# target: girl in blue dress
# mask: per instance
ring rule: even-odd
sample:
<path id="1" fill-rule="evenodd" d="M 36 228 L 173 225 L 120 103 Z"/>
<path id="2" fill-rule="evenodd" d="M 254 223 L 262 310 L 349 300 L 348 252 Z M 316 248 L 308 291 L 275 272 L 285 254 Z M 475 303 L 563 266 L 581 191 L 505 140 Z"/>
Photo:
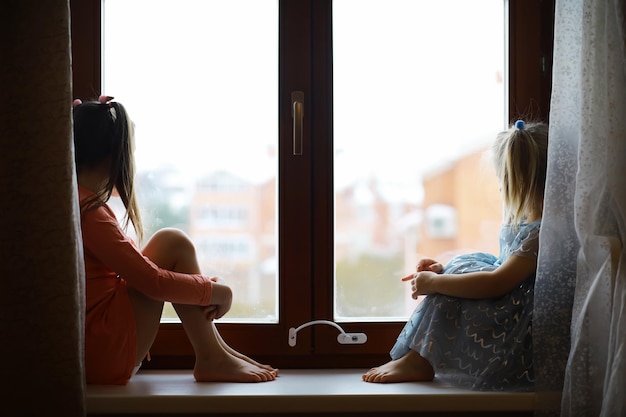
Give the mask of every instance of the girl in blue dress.
<path id="1" fill-rule="evenodd" d="M 457 385 L 480 390 L 531 390 L 533 386 L 532 333 L 533 292 L 539 244 L 539 232 L 546 176 L 548 128 L 544 123 L 525 123 L 519 119 L 512 128 L 499 134 L 493 147 L 496 170 L 500 183 L 504 206 L 505 220 L 500 233 L 500 257 L 482 253 L 465 254 L 453 258 L 445 267 L 433 259 L 419 260 L 416 273 L 404 277 L 402 281 L 411 281 L 413 299 L 421 295 L 427 295 L 414 312 L 400 334 L 390 353 L 392 360 L 363 374 L 363 381 L 382 383 L 416 381 L 430 381 L 436 378 Z"/>

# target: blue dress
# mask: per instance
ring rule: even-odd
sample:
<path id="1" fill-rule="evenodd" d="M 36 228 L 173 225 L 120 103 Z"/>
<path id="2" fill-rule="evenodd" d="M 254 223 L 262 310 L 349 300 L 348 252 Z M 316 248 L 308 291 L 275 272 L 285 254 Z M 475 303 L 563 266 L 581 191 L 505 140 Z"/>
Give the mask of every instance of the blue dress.
<path id="1" fill-rule="evenodd" d="M 534 273 L 513 290 L 500 298 L 490 299 L 465 299 L 436 294 L 427 296 L 418 306 L 401 332 L 390 353 L 393 360 L 403 357 L 411 348 L 428 360 L 434 368 L 437 379 L 459 386 L 480 390 L 506 390 L 525 391 L 532 390 L 534 379 L 532 355 L 532 327 L 533 293 L 535 277 Z M 445 267 L 443 273 L 455 274 L 496 269 L 512 255 L 537 258 L 540 222 L 531 222 L 516 226 L 504 225 L 500 232 L 500 258 L 484 253 L 465 254 L 453 258 Z"/>

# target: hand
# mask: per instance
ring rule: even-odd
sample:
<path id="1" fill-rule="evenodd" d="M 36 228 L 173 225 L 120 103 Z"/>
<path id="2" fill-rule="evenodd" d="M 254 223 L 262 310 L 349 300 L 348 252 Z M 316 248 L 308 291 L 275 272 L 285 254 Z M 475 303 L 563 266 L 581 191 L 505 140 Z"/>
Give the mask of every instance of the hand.
<path id="1" fill-rule="evenodd" d="M 416 267 L 416 271 L 419 272 L 425 271 L 429 271 L 437 273 L 443 273 L 443 265 L 435 260 L 428 258 L 422 258 L 418 263 Z"/>
<path id="2" fill-rule="evenodd" d="M 217 306 L 215 305 L 211 305 L 207 306 L 203 306 L 201 307 L 203 312 L 205 316 L 208 321 L 213 321 L 216 317 Z"/>
<path id="3" fill-rule="evenodd" d="M 442 264 L 430 258 L 422 258 L 418 263 L 416 267 L 417 272 L 415 274 L 407 275 L 400 280 L 405 281 L 411 281 L 412 289 L 411 298 L 416 299 L 421 295 L 426 295 L 436 292 L 431 290 L 433 280 L 436 278 L 437 274 L 441 274 L 444 268 Z"/>
<path id="4" fill-rule="evenodd" d="M 211 278 L 212 284 L 212 292 L 209 306 L 203 306 L 203 311 L 207 319 L 211 321 L 222 317 L 230 310 L 232 303 L 232 291 L 230 287 Z"/>
<path id="5" fill-rule="evenodd" d="M 428 295 L 434 293 L 432 289 L 432 285 L 438 274 L 434 272 L 428 271 L 417 272 L 417 273 L 413 275 L 414 277 L 411 282 L 412 287 L 412 291 L 411 298 L 416 299 L 421 295 Z"/>

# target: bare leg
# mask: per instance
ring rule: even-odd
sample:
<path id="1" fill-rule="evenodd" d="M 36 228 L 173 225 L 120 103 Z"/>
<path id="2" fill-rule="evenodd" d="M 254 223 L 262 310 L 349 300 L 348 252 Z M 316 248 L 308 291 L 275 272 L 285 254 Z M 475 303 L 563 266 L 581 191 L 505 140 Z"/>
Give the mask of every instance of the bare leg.
<path id="1" fill-rule="evenodd" d="M 158 330 L 164 302 L 154 300 L 137 291 L 132 288 L 128 288 L 130 298 L 136 324 L 137 342 L 137 349 L 136 364 L 139 365 L 146 356 L 155 339 Z"/>
<path id="2" fill-rule="evenodd" d="M 279 372 L 278 369 L 271 367 L 271 366 L 259 363 L 251 358 L 237 351 L 230 346 L 225 342 L 217 330 L 215 334 L 223 348 L 231 354 L 252 364 L 269 371 L 273 371 L 277 376 Z"/>
<path id="3" fill-rule="evenodd" d="M 363 381 L 379 383 L 408 382 L 413 381 L 432 381 L 434 377 L 434 370 L 428 361 L 412 349 L 406 355 L 396 360 L 393 360 L 379 367 L 371 369 L 363 375 Z"/>
<path id="4" fill-rule="evenodd" d="M 268 370 L 254 364 L 246 357 L 240 357 L 231 353 L 230 348 L 224 348 L 214 324 L 206 319 L 200 307 L 176 304 L 174 306 L 181 320 L 196 354 L 196 361 L 194 369 L 194 377 L 199 381 L 261 382 L 275 380 L 277 372 L 273 370 Z"/>
<path id="5" fill-rule="evenodd" d="M 268 366 L 259 364 L 246 356 L 235 351 L 226 344 L 219 334 L 213 322 L 207 320 L 200 306 L 176 304 L 174 305 L 196 354 L 196 363 L 193 376 L 199 381 L 259 382 L 276 379 L 277 371 Z M 190 240 L 183 232 L 176 229 L 163 229 L 156 233 L 147 244 L 143 253 L 160 267 L 174 271 L 188 273 L 201 273 L 196 256 L 195 248 Z M 136 317 L 148 317 L 137 320 L 138 344 L 138 357 L 143 358 L 155 338 L 162 309 L 162 302 L 159 309 L 148 302 L 152 300 L 136 292 L 135 296 L 131 296 Z M 155 321 L 153 317 L 157 309 L 159 313 Z M 143 344 L 148 345 L 143 353 Z M 149 301 L 141 300 L 142 296 Z"/>

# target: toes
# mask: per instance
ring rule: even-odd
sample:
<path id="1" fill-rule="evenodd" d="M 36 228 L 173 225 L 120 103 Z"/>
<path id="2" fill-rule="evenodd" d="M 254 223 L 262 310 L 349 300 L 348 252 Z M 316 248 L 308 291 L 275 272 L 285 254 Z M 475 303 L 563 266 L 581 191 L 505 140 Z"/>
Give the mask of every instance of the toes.
<path id="1" fill-rule="evenodd" d="M 361 376 L 363 381 L 367 382 L 376 383 L 386 383 L 388 380 L 388 372 L 386 372 L 377 368 L 373 368 Z"/>
<path id="2" fill-rule="evenodd" d="M 272 381 L 276 379 L 276 375 L 273 372 L 262 370 L 256 372 L 256 375 L 260 378 L 262 382 Z"/>
<path id="3" fill-rule="evenodd" d="M 387 378 L 385 374 L 380 374 L 375 377 L 374 382 L 379 383 L 385 383 Z"/>
<path id="4" fill-rule="evenodd" d="M 376 368 L 372 368 L 362 376 L 363 381 L 368 382 L 375 382 L 375 381 L 377 374 L 377 370 Z"/>

